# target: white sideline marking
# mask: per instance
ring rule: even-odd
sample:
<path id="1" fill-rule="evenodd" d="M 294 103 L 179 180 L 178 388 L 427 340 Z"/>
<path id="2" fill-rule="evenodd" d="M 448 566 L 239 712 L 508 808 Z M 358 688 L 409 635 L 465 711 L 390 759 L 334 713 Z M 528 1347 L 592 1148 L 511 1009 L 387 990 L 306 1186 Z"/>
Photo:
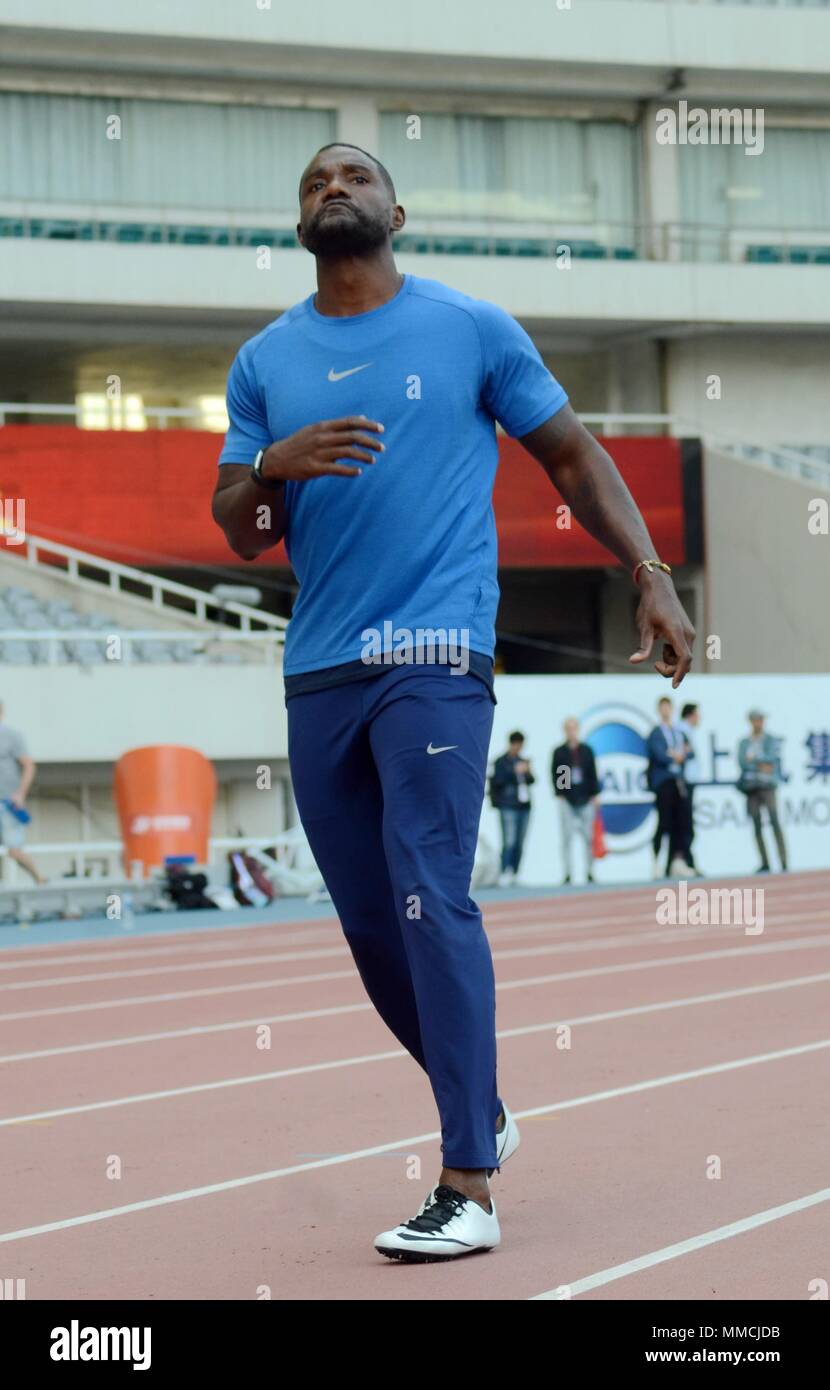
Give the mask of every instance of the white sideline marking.
<path id="1" fill-rule="evenodd" d="M 223 957 L 217 960 L 192 960 L 177 964 L 160 963 L 133 969 L 114 971 L 96 971 L 80 974 L 17 980 L 0 984 L 0 992 L 33 990 L 40 988 L 63 987 L 84 983 L 134 978 L 161 974 L 165 976 L 175 973 L 191 974 L 206 971 L 236 969 L 273 963 L 287 963 L 332 957 L 352 959 L 342 935 L 339 944 L 254 955 Z M 587 939 L 564 942 L 559 940 L 539 946 L 512 947 L 492 952 L 494 960 L 529 956 L 605 949 L 642 942 L 658 943 L 705 937 L 714 929 L 710 926 L 695 924 L 671 928 L 655 923 L 648 930 L 622 937 L 610 938 L 602 934 Z M 824 906 L 812 912 L 788 916 L 788 924 L 814 921 L 825 916 L 828 909 Z M 726 924 L 716 929 L 736 933 L 744 931 L 741 925 Z M 512 938 L 526 934 L 519 928 L 513 928 L 508 935 Z"/>
<path id="2" fill-rule="evenodd" d="M 830 934 L 762 943 L 747 938 L 741 945 L 716 951 L 692 953 L 535 976 L 496 983 L 496 991 L 536 986 L 578 979 L 597 977 L 735 957 L 749 953 L 766 954 L 799 949 L 830 949 Z M 153 995 L 129 997 L 1 1014 L 0 1022 L 6 1022 L 97 1011 L 104 1009 L 221 995 L 337 980 L 357 981 L 359 977 L 355 968 L 347 971 L 331 972 L 289 977 Z M 314 1011 L 309 1011 L 304 1017 L 315 1017 Z"/>
<path id="3" fill-rule="evenodd" d="M 830 1187 L 813 1193 L 714 1229 L 569 1283 L 565 1281 L 556 1288 L 530 1297 L 529 1301 L 562 1300 L 591 1290 L 722 1241 L 730 1239 L 749 1231 L 830 1200 Z"/>
<path id="4" fill-rule="evenodd" d="M 129 935 L 126 928 L 122 937 L 111 936 L 106 939 L 112 949 L 77 952 L 61 956 L 43 955 L 49 948 L 37 946 L 29 948 L 15 948 L 10 953 L 14 958 L 10 960 L 2 958 L 4 953 L 0 952 L 0 973 L 31 968 L 41 968 L 65 965 L 85 965 L 89 963 L 182 955 L 198 956 L 203 954 L 209 956 L 228 951 L 240 943 L 227 939 L 227 934 L 235 928 L 215 928 L 213 941 L 192 940 L 185 930 L 176 934 L 172 944 L 142 946 L 146 942 L 154 942 L 166 939 L 158 936 L 136 937 Z M 288 923 L 285 930 L 272 940 L 243 943 L 247 950 L 310 945 L 317 939 L 322 943 L 335 936 L 342 939 L 342 931 L 336 918 L 324 929 L 319 927 L 302 933 L 291 930 Z M 65 946 L 95 947 L 96 942 L 60 943 Z M 41 952 L 40 956 L 27 954 L 28 950 Z"/>
<path id="5" fill-rule="evenodd" d="M 652 901 L 658 887 L 672 886 L 672 880 L 627 887 L 623 885 L 605 885 L 605 892 L 538 895 L 537 885 L 518 885 L 527 891 L 526 897 L 485 902 L 481 907 L 484 916 L 494 923 L 513 920 L 525 913 L 536 914 L 549 910 L 557 914 L 555 924 L 579 925 L 579 915 L 591 899 L 598 909 L 603 902 L 610 904 L 605 915 L 594 920 L 596 925 L 625 919 L 625 909 L 631 909 L 636 913 Z M 340 926 L 332 903 L 319 904 L 329 909 L 329 915 L 308 918 L 298 917 L 255 923 L 239 923 L 200 928 L 190 925 L 171 931 L 169 924 L 154 931 L 146 930 L 130 941 L 137 949 L 145 942 L 150 953 L 156 953 L 154 943 L 181 943 L 182 950 L 192 943 L 196 949 L 227 949 L 229 942 L 213 947 L 227 933 L 236 941 L 247 933 L 325 931 Z M 764 885 L 767 902 L 776 905 L 814 899 L 826 903 L 827 870 L 791 870 L 785 878 L 772 872 Z M 9 946 L 15 956 L 32 954 L 28 963 L 39 964 L 39 957 L 57 949 L 81 953 L 100 944 L 92 938 Z M 709 888 L 742 888 L 751 886 L 754 876 L 747 874 L 731 878 L 705 879 L 701 881 Z M 109 943 L 128 939 L 108 936 Z"/>
<path id="6" fill-rule="evenodd" d="M 311 1064 L 204 1083 L 196 1083 L 186 1086 L 10 1117 L 0 1119 L 0 1127 L 85 1113 L 234 1087 L 404 1057 L 409 1055 L 404 1048 Z M 830 971 L 822 974 L 655 1003 L 497 1031 L 497 1038 L 510 1038 L 554 1030 L 564 1025 L 574 1026 L 615 1020 L 782 990 L 812 985 L 830 980 Z"/>
<path id="7" fill-rule="evenodd" d="M 190 1027 L 122 1037 L 0 1056 L 0 1064 L 59 1056 L 150 1042 L 177 1039 L 258 1027 L 263 1024 L 292 1022 L 372 1010 L 373 1006 L 370 1001 L 353 1004 L 267 1016 L 258 1016 L 248 1019 L 209 1025 L 195 1025 Z"/>
<path id="8" fill-rule="evenodd" d="M 203 971 L 226 970 L 266 964 L 318 959 L 330 956 L 350 956 L 347 946 L 343 945 L 335 947 L 320 947 L 302 951 L 280 952 L 274 954 L 242 957 L 236 956 L 207 961 L 202 960 L 176 964 L 165 963 L 120 971 L 100 971 L 81 974 L 37 978 L 30 980 L 17 980 L 0 984 L 0 992 L 27 990 L 49 987 L 63 987 L 83 983 L 136 978 L 142 976 L 162 974 L 166 976 L 176 973 L 198 973 Z"/>
<path id="9" fill-rule="evenodd" d="M 359 979 L 355 969 L 346 971 L 330 972 L 261 981 L 255 981 L 215 987 L 204 987 L 199 989 L 129 997 L 11 1013 L 0 1014 L 0 1022 L 12 1021 L 98 1011 L 107 1009 L 175 1001 L 283 987 L 293 984 L 302 984 Z"/>
<path id="10" fill-rule="evenodd" d="M 80 965 L 91 962 L 180 954 L 187 952 L 206 953 L 231 950 L 237 941 L 224 939 L 227 934 L 269 930 L 278 933 L 278 939 L 263 943 L 262 950 L 268 947 L 309 944 L 315 937 L 322 940 L 334 933 L 342 941 L 342 930 L 336 915 L 329 919 L 293 919 L 284 923 L 269 923 L 219 927 L 201 930 L 183 929 L 170 945 L 170 932 L 148 933 L 137 938 L 109 937 L 110 941 L 123 943 L 124 949 L 83 953 L 97 943 L 88 941 L 60 943 L 63 948 L 79 948 L 74 954 L 57 957 L 47 954 L 56 947 L 50 944 L 13 948 L 14 960 L 0 960 L 0 972 L 65 964 Z M 598 917 L 583 918 L 577 911 L 570 916 L 561 908 L 570 900 L 551 898 L 516 900 L 515 904 L 485 904 L 485 927 L 491 941 L 537 934 L 551 930 L 558 934 L 606 927 L 636 926 L 643 923 L 644 910 L 654 906 L 654 890 L 647 899 L 641 906 L 626 899 L 625 906 L 636 908 L 631 914 L 617 910 Z M 767 903 L 784 913 L 784 925 L 801 920 L 809 920 L 826 912 L 826 893 L 792 892 L 780 904 L 767 886 Z M 790 911 L 791 904 L 816 901 L 813 911 L 793 915 Z M 767 921 L 777 928 L 782 925 L 767 907 Z M 497 916 L 493 914 L 493 906 L 513 909 Z M 725 886 L 717 882 L 704 880 L 709 888 Z M 552 910 L 558 915 L 546 919 L 543 914 Z M 251 950 L 256 943 L 246 942 L 246 947 Z M 586 899 L 581 897 L 578 902 L 584 907 Z"/>
<path id="11" fill-rule="evenodd" d="M 172 1193 L 128 1204 L 0 1234 L 0 1244 L 106 1220 L 120 1216 L 245 1187 L 302 1172 L 307 1172 L 375 1156 L 400 1149 L 408 1152 L 414 1145 L 440 1139 L 438 1130 L 359 1150 Z M 591 1103 L 603 1101 L 746 1067 L 800 1055 L 830 1047 L 830 1038 L 821 1041 L 657 1078 L 560 1102 L 516 1112 L 517 1119 L 539 1116 Z"/>

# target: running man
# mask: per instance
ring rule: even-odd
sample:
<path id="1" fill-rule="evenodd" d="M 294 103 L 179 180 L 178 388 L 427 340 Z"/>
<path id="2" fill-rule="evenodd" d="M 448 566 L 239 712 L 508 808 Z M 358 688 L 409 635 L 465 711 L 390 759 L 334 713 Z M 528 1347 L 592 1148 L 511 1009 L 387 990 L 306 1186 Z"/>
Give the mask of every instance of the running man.
<path id="1" fill-rule="evenodd" d="M 378 1235 L 374 1246 L 388 1257 L 419 1261 L 449 1258 L 499 1245 L 501 1231 L 487 1180 L 516 1148 L 519 1130 L 497 1090 L 494 973 L 479 909 L 469 896 L 493 718 L 494 624 L 498 600 L 496 530 L 491 498 L 498 457 L 495 421 L 535 455 L 577 520 L 628 567 L 641 591 L 635 664 L 647 661 L 656 640 L 664 640 L 656 669 L 677 686 L 690 668 L 693 631 L 632 498 L 611 459 L 578 420 L 526 333 L 505 311 L 430 280 L 396 271 L 391 241 L 406 221 L 387 170 L 369 153 L 342 142 L 319 149 L 301 177 L 298 239 L 316 259 L 317 289 L 240 348 L 228 379 L 228 428 L 212 510 L 235 554 L 250 560 L 284 540 L 300 588 L 286 638 L 284 665 L 291 772 L 299 813 L 366 990 L 381 1017 L 429 1077 L 440 1118 L 443 1168 L 416 1217 Z"/>

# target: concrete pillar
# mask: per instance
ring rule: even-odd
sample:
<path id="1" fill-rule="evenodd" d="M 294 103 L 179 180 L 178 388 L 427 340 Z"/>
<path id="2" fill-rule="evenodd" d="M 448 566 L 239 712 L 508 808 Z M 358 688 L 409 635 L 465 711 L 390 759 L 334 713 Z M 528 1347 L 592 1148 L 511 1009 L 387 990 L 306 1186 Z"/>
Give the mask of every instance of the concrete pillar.
<path id="1" fill-rule="evenodd" d="M 380 131 L 379 113 L 375 102 L 369 97 L 356 94 L 344 98 L 338 103 L 336 126 L 336 139 L 360 146 L 368 152 L 379 157 Z"/>
<path id="2" fill-rule="evenodd" d="M 642 159 L 646 221 L 651 225 L 647 241 L 651 257 L 658 259 L 679 260 L 683 258 L 679 244 L 672 244 L 676 239 L 671 237 L 669 224 L 678 224 L 681 220 L 680 182 L 677 145 L 659 144 L 657 140 L 657 112 L 674 104 L 668 101 L 648 103 L 645 110 L 642 127 Z"/>

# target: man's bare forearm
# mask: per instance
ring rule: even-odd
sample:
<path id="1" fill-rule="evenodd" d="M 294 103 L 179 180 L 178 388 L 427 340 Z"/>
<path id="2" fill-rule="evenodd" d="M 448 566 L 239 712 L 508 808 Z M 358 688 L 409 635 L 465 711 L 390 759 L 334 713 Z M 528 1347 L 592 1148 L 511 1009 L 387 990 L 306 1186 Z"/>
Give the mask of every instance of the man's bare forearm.
<path id="1" fill-rule="evenodd" d="M 654 546 L 637 505 L 611 457 L 592 435 L 582 426 L 567 407 L 557 416 L 523 439 L 522 443 L 538 458 L 556 488 L 580 525 L 611 552 L 630 570 L 641 560 L 655 556 Z"/>
<path id="2" fill-rule="evenodd" d="M 248 465 L 225 464 L 222 468 L 222 474 L 213 499 L 212 510 L 214 519 L 223 531 L 231 549 L 244 560 L 251 560 L 277 544 L 284 536 L 287 526 L 284 486 L 278 489 L 266 489 L 251 480 Z"/>
<path id="3" fill-rule="evenodd" d="M 640 561 L 658 557 L 640 511 L 613 461 L 567 405 L 545 423 L 521 438 L 522 444 L 537 458 L 578 522 L 632 572 Z M 638 583 L 641 593 L 636 619 L 640 634 L 640 649 L 629 658 L 634 666 L 648 660 L 655 640 L 663 639 L 663 657 L 654 664 L 659 674 L 671 679 L 676 689 L 691 666 L 694 630 L 676 594 L 671 578 L 663 570 L 641 571 Z"/>
<path id="4" fill-rule="evenodd" d="M 630 570 L 642 559 L 654 557 L 654 546 L 638 506 L 610 456 L 597 442 L 593 440 L 593 448 L 586 450 L 558 471 L 555 485 L 578 522 L 620 560 Z"/>

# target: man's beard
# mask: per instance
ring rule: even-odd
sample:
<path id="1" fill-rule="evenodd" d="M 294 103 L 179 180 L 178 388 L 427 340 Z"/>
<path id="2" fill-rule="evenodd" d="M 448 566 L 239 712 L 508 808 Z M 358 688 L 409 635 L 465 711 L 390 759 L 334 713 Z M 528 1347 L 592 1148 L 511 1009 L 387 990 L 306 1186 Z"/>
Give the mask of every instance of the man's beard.
<path id="1" fill-rule="evenodd" d="M 352 204 L 342 205 L 349 209 L 341 214 L 327 213 L 324 206 L 303 230 L 305 248 L 313 255 L 322 259 L 366 255 L 380 247 L 389 235 L 388 216 L 382 212 L 372 215 Z"/>

